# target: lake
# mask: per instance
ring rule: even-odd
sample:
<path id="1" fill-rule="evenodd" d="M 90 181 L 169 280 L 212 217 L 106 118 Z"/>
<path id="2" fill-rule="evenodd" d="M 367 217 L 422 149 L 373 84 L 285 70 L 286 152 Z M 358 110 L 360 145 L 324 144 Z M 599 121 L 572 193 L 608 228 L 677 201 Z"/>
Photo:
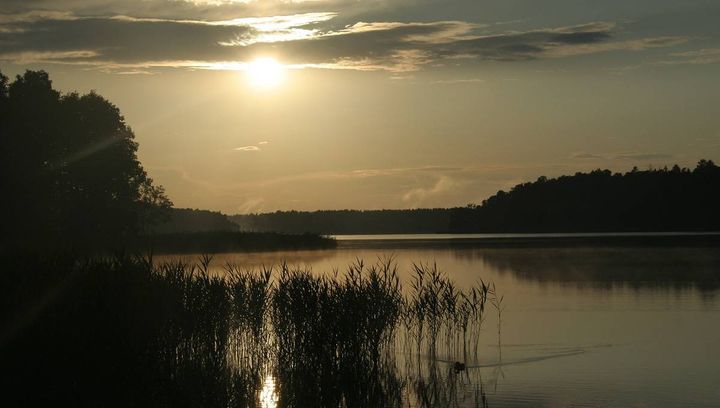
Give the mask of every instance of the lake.
<path id="1" fill-rule="evenodd" d="M 489 407 L 716 407 L 720 405 L 720 252 L 715 244 L 703 245 L 677 243 L 671 245 L 617 244 L 603 240 L 603 245 L 568 245 L 544 241 L 542 245 L 527 245 L 525 239 L 546 239 L 536 235 L 509 237 L 523 239 L 523 245 L 483 245 L 484 236 L 391 236 L 340 237 L 337 250 L 222 254 L 215 256 L 212 264 L 215 271 L 222 274 L 222 265 L 228 261 L 250 268 L 274 265 L 284 261 L 290 264 L 311 267 L 315 273 L 331 273 L 361 259 L 367 264 L 391 255 L 397 263 L 401 281 L 407 284 L 413 263 L 434 263 L 462 288 L 469 288 L 479 280 L 494 282 L 506 308 L 502 314 L 500 347 L 497 332 L 497 313 L 490 307 L 481 332 L 477 359 L 467 362 L 467 369 L 451 379 L 452 406 L 478 406 L 480 393 Z M 450 371 L 453 358 L 438 356 L 442 372 Z M 272 394 L 272 379 L 268 379 L 262 392 Z M 406 405 L 419 405 L 414 396 L 407 396 Z"/>

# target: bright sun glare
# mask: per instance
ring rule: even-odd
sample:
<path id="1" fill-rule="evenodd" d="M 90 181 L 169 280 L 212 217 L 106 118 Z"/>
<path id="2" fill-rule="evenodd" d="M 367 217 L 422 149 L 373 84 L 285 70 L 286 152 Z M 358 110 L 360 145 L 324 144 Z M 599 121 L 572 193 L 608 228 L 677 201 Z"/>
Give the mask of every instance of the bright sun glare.
<path id="1" fill-rule="evenodd" d="M 285 67 L 272 58 L 263 57 L 256 59 L 247 65 L 246 74 L 250 84 L 255 88 L 266 89 L 275 88 L 283 82 L 285 78 Z"/>

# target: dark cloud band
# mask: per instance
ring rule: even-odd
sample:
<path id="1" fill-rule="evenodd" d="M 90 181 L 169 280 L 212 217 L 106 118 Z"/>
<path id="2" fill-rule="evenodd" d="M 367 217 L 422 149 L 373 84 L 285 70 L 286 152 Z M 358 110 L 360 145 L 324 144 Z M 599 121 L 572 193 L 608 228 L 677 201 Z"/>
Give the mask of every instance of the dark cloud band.
<path id="1" fill-rule="evenodd" d="M 645 38 L 632 40 L 614 40 L 614 23 L 600 22 L 571 26 L 492 34 L 481 34 L 479 25 L 461 21 L 448 21 L 413 23 L 389 22 L 358 23 L 338 30 L 322 29 L 319 25 L 334 18 L 335 13 L 321 13 L 261 19 L 242 19 L 227 21 L 207 21 L 134 18 L 120 16 L 108 17 L 79 17 L 66 13 L 28 13 L 20 15 L 5 15 L 0 18 L 0 30 L 3 34 L 0 44 L 0 61 L 83 64 L 111 69 L 134 67 L 187 67 L 216 68 L 231 67 L 260 55 L 272 55 L 289 65 L 366 70 L 411 71 L 445 59 L 511 61 L 594 53 L 617 50 L 637 50 L 674 45 L 688 40 L 680 37 Z"/>

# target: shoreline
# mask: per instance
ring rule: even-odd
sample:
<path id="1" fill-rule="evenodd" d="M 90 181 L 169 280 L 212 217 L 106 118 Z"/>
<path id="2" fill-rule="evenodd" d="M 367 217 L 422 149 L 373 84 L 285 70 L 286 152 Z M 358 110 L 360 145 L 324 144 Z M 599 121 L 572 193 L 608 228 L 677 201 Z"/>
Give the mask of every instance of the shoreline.
<path id="1" fill-rule="evenodd" d="M 406 236 L 394 234 L 383 235 L 330 236 L 337 239 L 337 249 L 368 248 L 406 248 L 429 247 L 437 248 L 458 247 L 497 248 L 520 248 L 524 247 L 535 248 L 570 247 L 603 247 L 624 246 L 641 247 L 646 246 L 655 247 L 659 246 L 686 247 L 720 247 L 720 232 L 667 232 L 663 233 L 577 233 L 519 234 L 454 234 L 410 234 Z"/>
<path id="2" fill-rule="evenodd" d="M 213 232 L 173 233 L 141 237 L 139 244 L 135 249 L 142 251 L 150 251 L 157 255 L 191 253 L 213 253 L 254 252 L 267 252 L 293 250 L 314 250 L 333 249 L 337 247 L 337 241 L 333 238 L 316 234 L 292 234 L 269 232 L 252 232 L 217 231 Z"/>

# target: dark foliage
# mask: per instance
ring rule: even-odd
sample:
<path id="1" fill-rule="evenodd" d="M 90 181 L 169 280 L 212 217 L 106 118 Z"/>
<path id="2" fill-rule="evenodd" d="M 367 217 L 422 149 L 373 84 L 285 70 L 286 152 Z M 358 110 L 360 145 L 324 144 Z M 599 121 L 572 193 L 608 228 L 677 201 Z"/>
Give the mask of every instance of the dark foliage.
<path id="1" fill-rule="evenodd" d="M 139 232 L 162 215 L 161 210 L 171 205 L 161 187 L 154 185 L 137 159 L 136 152 L 138 147 L 132 131 L 125 123 L 117 107 L 93 91 L 83 96 L 76 93 L 63 94 L 53 89 L 48 74 L 42 71 L 28 71 L 11 82 L 0 74 L 0 189 L 3 194 L 3 215 L 0 221 L 0 247 L 28 248 L 33 247 L 82 249 L 114 246 Z"/>
<path id="2" fill-rule="evenodd" d="M 255 231 L 271 231 L 295 233 L 310 232 L 322 234 L 376 234 L 399 233 L 436 233 L 447 232 L 450 219 L 450 213 L 448 209 L 417 209 L 413 210 L 333 210 L 309 212 L 291 211 L 278 211 L 273 213 L 238 215 L 228 217 L 244 230 Z"/>
<path id="3" fill-rule="evenodd" d="M 158 406 L 163 407 L 244 406 L 255 396 L 239 391 L 251 385 L 252 380 L 229 368 L 225 355 L 230 306 L 222 280 L 201 276 L 191 277 L 185 267 L 169 265 L 161 274 L 144 261 L 124 258 L 108 260 L 79 260 L 66 257 L 42 260 L 15 258 L 3 260 L 2 311 L 0 322 L 0 358 L 6 377 L 3 386 L 3 403 L 7 406 L 33 406 L 54 405 L 87 407 Z"/>
<path id="4" fill-rule="evenodd" d="M 454 210 L 451 225 L 452 231 L 469 232 L 613 232 L 636 231 L 720 231 L 720 168 L 711 161 L 701 160 L 694 170 L 678 167 L 641 171 L 636 168 L 624 174 L 612 173 L 608 170 L 599 170 L 551 179 L 541 177 L 535 182 L 520 184 L 512 188 L 510 192 L 501 191 L 477 206 Z"/>
<path id="5" fill-rule="evenodd" d="M 152 226 L 151 231 L 156 234 L 179 233 L 188 233 L 218 231 L 236 231 L 239 229 L 238 225 L 230 221 L 227 216 L 219 212 L 196 209 L 188 209 L 172 208 L 169 212 L 167 219 L 155 226 Z"/>

